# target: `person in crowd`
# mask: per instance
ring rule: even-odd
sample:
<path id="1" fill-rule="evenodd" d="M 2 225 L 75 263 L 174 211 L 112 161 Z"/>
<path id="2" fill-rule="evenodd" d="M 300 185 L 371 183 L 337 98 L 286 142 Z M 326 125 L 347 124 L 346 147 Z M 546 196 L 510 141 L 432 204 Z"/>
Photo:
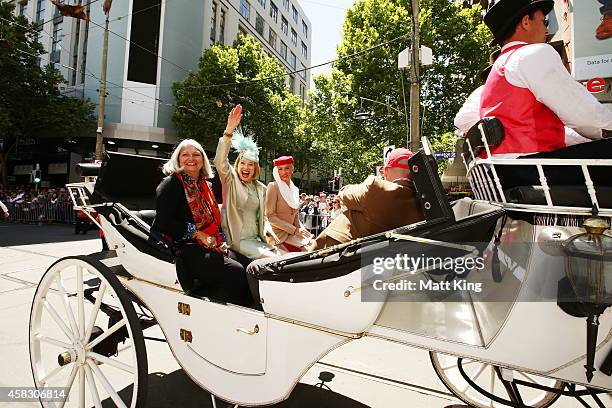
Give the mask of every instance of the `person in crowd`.
<path id="1" fill-rule="evenodd" d="M 294 169 L 294 160 L 292 156 L 283 156 L 274 160 L 273 176 L 275 181 L 268 184 L 265 203 L 265 214 L 271 227 L 267 235 L 269 243 L 287 252 L 303 252 L 312 239 L 312 235 L 306 229 L 299 220 L 299 191 L 291 179 Z"/>
<path id="2" fill-rule="evenodd" d="M 315 240 L 308 250 L 312 251 L 342 243 L 424 220 L 424 216 L 417 199 L 413 182 L 411 181 L 408 160 L 413 155 L 411 151 L 405 148 L 397 148 L 390 153 L 386 164 L 383 168 L 383 179 L 371 175 L 361 184 L 344 186 L 339 193 L 339 198 L 347 210 L 337 216 L 331 223 Z"/>
<path id="3" fill-rule="evenodd" d="M 335 197 L 332 202 L 332 208 L 330 213 L 330 217 L 331 221 L 335 220 L 342 212 L 343 210 L 341 207 L 341 203 L 339 198 Z"/>
<path id="4" fill-rule="evenodd" d="M 247 306 L 252 302 L 243 266 L 236 261 L 225 256 L 224 240 L 221 228 L 221 215 L 210 184 L 207 180 L 213 177 L 213 172 L 203 148 L 196 140 L 186 139 L 179 143 L 162 169 L 166 176 L 159 185 L 156 192 L 156 216 L 151 229 L 174 242 L 177 256 L 177 276 L 182 287 L 186 292 L 209 297 L 216 300 Z"/>
<path id="5" fill-rule="evenodd" d="M 242 116 L 242 105 L 238 105 L 230 112 L 225 131 L 219 140 L 214 161 L 215 166 L 220 176 L 223 194 L 222 223 L 228 246 L 239 261 L 246 266 L 251 260 L 276 255 L 274 248 L 266 242 L 264 229 L 265 223 L 265 204 L 266 186 L 258 180 L 260 172 L 258 147 L 252 138 L 244 136 L 238 127 Z M 228 156 L 232 147 L 239 153 L 233 167 L 229 163 Z"/>
<path id="6" fill-rule="evenodd" d="M 5 204 L 1 201 L 0 202 L 0 209 L 2 210 L 4 219 L 8 219 L 10 215 L 9 211 Z"/>
<path id="7" fill-rule="evenodd" d="M 304 223 L 308 231 L 313 235 L 317 235 L 319 231 L 320 221 L 320 215 L 318 201 L 318 196 L 314 196 L 308 198 L 308 204 L 304 208 L 305 218 Z"/>

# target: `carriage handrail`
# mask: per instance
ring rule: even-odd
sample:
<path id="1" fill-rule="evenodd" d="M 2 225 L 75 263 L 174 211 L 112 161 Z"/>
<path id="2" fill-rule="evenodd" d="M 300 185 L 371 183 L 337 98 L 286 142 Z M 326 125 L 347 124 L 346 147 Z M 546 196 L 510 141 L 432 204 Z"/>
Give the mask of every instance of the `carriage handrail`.
<path id="1" fill-rule="evenodd" d="M 393 232 L 387 232 L 386 234 L 387 238 L 391 239 L 395 239 L 420 243 L 435 245 L 450 248 L 462 250 L 473 253 L 478 251 L 475 246 L 469 245 L 457 244 L 448 242 L 433 240 L 425 238 L 408 235 L 401 234 L 397 234 Z"/>

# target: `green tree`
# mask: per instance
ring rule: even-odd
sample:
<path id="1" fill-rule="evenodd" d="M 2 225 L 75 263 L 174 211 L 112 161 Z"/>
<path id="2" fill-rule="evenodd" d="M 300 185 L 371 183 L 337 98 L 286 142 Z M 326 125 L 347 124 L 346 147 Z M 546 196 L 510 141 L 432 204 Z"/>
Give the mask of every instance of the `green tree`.
<path id="1" fill-rule="evenodd" d="M 361 107 L 360 96 L 383 103 L 387 102 L 396 109 L 409 115 L 409 107 L 404 104 L 409 101 L 410 84 L 407 73 L 397 69 L 397 55 L 410 45 L 411 23 L 410 0 L 359 0 L 347 13 L 343 28 L 343 38 L 338 50 L 340 60 L 331 76 L 315 78 L 316 87 L 306 108 L 312 112 L 309 116 L 316 118 L 309 126 L 313 127 L 311 133 L 317 135 L 316 144 L 327 150 L 318 166 L 330 172 L 342 162 L 350 169 L 360 166 L 357 173 L 347 172 L 349 181 L 358 181 L 365 174 L 371 173 L 381 161 L 382 147 L 387 144 L 405 146 L 407 141 L 406 116 L 379 104 L 365 101 Z M 471 91 L 478 86 L 478 73 L 486 65 L 490 35 L 481 21 L 481 8 L 463 10 L 460 5 L 449 0 L 420 0 L 420 21 L 421 43 L 432 48 L 435 63 L 422 69 L 421 77 L 422 135 L 428 136 L 435 148 L 452 150 L 454 138 L 452 134 L 454 116 Z M 372 117 L 365 122 L 358 122 L 353 115 L 360 109 L 372 112 Z M 336 152 L 342 152 L 343 156 L 338 158 Z"/>
<path id="2" fill-rule="evenodd" d="M 49 64 L 41 68 L 38 63 L 38 58 L 44 54 L 44 50 L 37 40 L 37 25 L 29 22 L 22 16 L 17 17 L 13 15 L 14 5 L 3 2 L 0 6 L 0 39 L 2 43 L 0 50 L 0 137 L 3 141 L 0 151 L 0 181 L 5 184 L 7 180 L 6 164 L 16 146 L 24 139 L 36 139 L 47 136 L 70 138 L 81 135 L 88 130 L 94 131 L 93 103 L 61 95 L 58 86 L 65 81 L 59 71 Z"/>
<path id="3" fill-rule="evenodd" d="M 292 94 L 285 85 L 285 72 L 275 59 L 263 53 L 260 43 L 251 37 L 239 35 L 233 46 L 215 45 L 205 51 L 200 59 L 197 71 L 190 73 L 184 81 L 175 83 L 173 89 L 177 105 L 173 118 L 182 136 L 197 139 L 206 146 L 211 147 L 215 145 L 225 125 L 228 113 L 235 104 L 242 104 L 243 108 L 242 126 L 246 133 L 254 136 L 267 159 L 278 152 L 282 153 L 298 148 L 294 145 L 293 136 L 299 121 L 300 98 Z"/>

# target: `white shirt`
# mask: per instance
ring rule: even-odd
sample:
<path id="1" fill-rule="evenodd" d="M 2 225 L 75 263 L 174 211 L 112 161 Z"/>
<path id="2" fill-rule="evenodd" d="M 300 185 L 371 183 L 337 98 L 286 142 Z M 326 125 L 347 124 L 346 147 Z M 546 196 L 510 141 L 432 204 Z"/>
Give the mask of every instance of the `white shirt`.
<path id="1" fill-rule="evenodd" d="M 4 213 L 8 213 L 9 212 L 8 209 L 2 201 L 0 201 L 0 208 Z"/>
<path id="2" fill-rule="evenodd" d="M 580 84 L 573 79 L 564 66 L 558 53 L 549 44 L 530 44 L 516 50 L 509 58 L 505 67 L 506 80 L 511 84 L 518 87 L 527 88 L 533 93 L 537 100 L 545 105 L 555 113 L 565 125 L 565 140 L 567 146 L 601 138 L 601 129 L 612 129 L 612 111 L 605 107 Z M 472 92 L 456 116 L 454 121 L 455 125 L 462 133 L 466 133 L 480 118 L 480 101 L 484 85 Z M 519 41 L 508 43 L 502 48 L 502 52 L 512 46 L 525 43 Z"/>
<path id="3" fill-rule="evenodd" d="M 579 83 L 573 79 L 563 64 L 559 54 L 548 44 L 529 44 L 518 49 L 508 58 L 505 67 L 505 76 L 507 81 L 514 86 L 529 89 L 538 101 L 542 103 L 554 112 L 566 126 L 577 131 L 581 135 L 590 139 L 601 139 L 601 129 L 612 129 L 612 111 L 604 106 Z M 506 48 L 526 43 L 517 41 L 506 44 L 502 49 L 502 54 Z"/>
<path id="4" fill-rule="evenodd" d="M 480 119 L 480 100 L 484 85 L 475 89 L 468 97 L 466 101 L 457 114 L 454 120 L 455 126 L 464 134 L 468 132 Z M 568 146 L 591 141 L 592 140 L 582 136 L 574 130 L 566 126 L 564 129 L 565 131 L 565 144 Z M 520 155 L 513 154 L 512 156 L 506 155 L 503 157 L 516 157 Z"/>

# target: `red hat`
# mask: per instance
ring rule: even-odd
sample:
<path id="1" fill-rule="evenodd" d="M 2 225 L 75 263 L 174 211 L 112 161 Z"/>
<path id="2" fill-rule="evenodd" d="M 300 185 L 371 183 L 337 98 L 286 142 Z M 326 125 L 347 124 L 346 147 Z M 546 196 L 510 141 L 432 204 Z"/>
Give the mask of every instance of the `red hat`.
<path id="1" fill-rule="evenodd" d="M 274 166 L 279 166 L 283 165 L 290 164 L 294 163 L 294 160 L 292 156 L 282 156 L 278 158 L 274 160 L 273 159 Z"/>
<path id="2" fill-rule="evenodd" d="M 383 168 L 396 168 L 409 169 L 408 161 L 414 154 L 409 150 L 405 148 L 396 148 L 389 153 L 387 160 Z"/>

